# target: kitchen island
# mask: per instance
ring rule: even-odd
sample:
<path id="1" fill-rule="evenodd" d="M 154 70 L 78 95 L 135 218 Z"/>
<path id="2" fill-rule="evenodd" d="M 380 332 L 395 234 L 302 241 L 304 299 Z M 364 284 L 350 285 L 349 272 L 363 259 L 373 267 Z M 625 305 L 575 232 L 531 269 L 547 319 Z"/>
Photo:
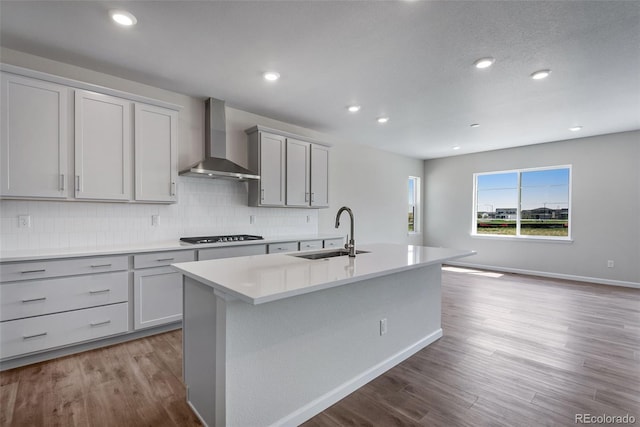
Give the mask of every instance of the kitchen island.
<path id="1" fill-rule="evenodd" d="M 243 427 L 277 425 L 298 425 L 441 337 L 441 264 L 447 261 L 471 255 L 474 251 L 392 244 L 375 244 L 360 247 L 364 252 L 355 257 L 339 256 L 330 258 L 306 259 L 299 253 L 262 255 L 226 259 L 173 264 L 184 276 L 183 363 L 188 402 L 206 425 Z"/>

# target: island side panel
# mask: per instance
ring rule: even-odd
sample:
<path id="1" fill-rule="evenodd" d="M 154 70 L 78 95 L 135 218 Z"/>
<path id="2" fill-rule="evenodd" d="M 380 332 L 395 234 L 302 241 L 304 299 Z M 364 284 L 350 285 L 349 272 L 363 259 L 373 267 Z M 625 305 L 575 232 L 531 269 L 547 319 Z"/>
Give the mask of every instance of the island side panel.
<path id="1" fill-rule="evenodd" d="M 187 401 L 205 425 L 214 426 L 224 426 L 226 421 L 225 392 L 225 371 L 226 302 L 210 287 L 183 275 L 183 371 L 184 381 L 187 388 Z"/>
<path id="2" fill-rule="evenodd" d="M 435 340 L 441 336 L 441 266 L 437 264 L 255 306 L 239 301 L 227 301 L 227 339 L 226 354 L 227 372 L 226 405 L 227 425 L 297 425 L 321 411 Z M 380 335 L 380 319 L 387 319 L 387 333 Z"/>

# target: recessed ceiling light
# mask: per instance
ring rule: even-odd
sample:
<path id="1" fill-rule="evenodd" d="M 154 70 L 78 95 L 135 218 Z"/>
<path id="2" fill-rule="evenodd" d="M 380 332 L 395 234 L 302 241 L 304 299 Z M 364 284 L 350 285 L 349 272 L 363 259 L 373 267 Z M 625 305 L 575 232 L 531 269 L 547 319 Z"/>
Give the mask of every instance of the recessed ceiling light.
<path id="1" fill-rule="evenodd" d="M 383 124 L 388 122 L 389 121 L 389 117 L 379 117 L 377 120 L 378 123 Z"/>
<path id="2" fill-rule="evenodd" d="M 359 105 L 351 105 L 347 107 L 348 111 L 353 113 L 358 112 L 361 108 L 361 106 Z"/>
<path id="3" fill-rule="evenodd" d="M 264 79 L 270 81 L 275 81 L 279 79 L 280 78 L 280 74 L 278 72 L 270 71 L 269 72 L 265 72 L 263 75 Z"/>
<path id="4" fill-rule="evenodd" d="M 478 128 L 480 125 L 478 123 L 474 123 L 469 125 L 471 126 L 469 127 L 474 128 Z"/>
<path id="5" fill-rule="evenodd" d="M 573 126 L 575 127 L 570 127 L 569 130 L 573 132 L 576 132 L 581 130 L 582 128 L 582 126 Z"/>
<path id="6" fill-rule="evenodd" d="M 462 147 L 458 146 L 453 146 L 452 149 L 454 150 L 458 150 Z"/>
<path id="7" fill-rule="evenodd" d="M 110 10 L 109 13 L 111 17 L 114 21 L 120 25 L 127 27 L 135 25 L 138 22 L 135 16 L 129 12 L 124 10 Z"/>
<path id="8" fill-rule="evenodd" d="M 531 74 L 531 78 L 535 80 L 540 80 L 545 78 L 549 76 L 551 72 L 551 70 L 547 69 L 543 69 L 545 70 L 540 70 L 535 72 Z"/>
<path id="9" fill-rule="evenodd" d="M 474 62 L 474 66 L 479 69 L 485 69 L 490 67 L 494 64 L 495 60 L 495 58 L 491 57 L 486 57 L 478 59 Z"/>

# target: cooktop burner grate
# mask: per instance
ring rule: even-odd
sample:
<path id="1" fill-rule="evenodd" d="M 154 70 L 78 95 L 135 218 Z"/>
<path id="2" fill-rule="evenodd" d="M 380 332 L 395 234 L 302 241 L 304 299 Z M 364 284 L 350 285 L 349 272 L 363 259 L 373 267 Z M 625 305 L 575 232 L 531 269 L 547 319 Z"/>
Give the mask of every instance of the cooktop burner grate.
<path id="1" fill-rule="evenodd" d="M 191 237 L 184 237 L 179 239 L 182 241 L 188 243 L 195 244 L 218 243 L 222 243 L 240 241 L 263 240 L 263 236 L 250 235 L 242 234 L 240 235 L 227 235 L 213 236 Z"/>

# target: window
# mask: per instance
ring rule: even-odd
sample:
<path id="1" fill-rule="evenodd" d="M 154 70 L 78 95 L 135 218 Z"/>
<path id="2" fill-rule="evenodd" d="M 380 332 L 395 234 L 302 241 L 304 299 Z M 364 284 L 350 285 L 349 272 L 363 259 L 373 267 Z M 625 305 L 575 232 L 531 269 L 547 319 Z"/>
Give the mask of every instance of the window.
<path id="1" fill-rule="evenodd" d="M 571 182 L 571 166 L 557 166 L 553 167 L 474 174 L 474 205 L 472 234 L 477 235 L 508 236 L 530 238 L 561 239 L 570 239 L 570 204 Z"/>
<path id="2" fill-rule="evenodd" d="M 420 178 L 410 176 L 408 179 L 408 233 L 418 233 L 420 228 L 419 226 L 420 222 L 419 210 L 420 198 Z"/>

